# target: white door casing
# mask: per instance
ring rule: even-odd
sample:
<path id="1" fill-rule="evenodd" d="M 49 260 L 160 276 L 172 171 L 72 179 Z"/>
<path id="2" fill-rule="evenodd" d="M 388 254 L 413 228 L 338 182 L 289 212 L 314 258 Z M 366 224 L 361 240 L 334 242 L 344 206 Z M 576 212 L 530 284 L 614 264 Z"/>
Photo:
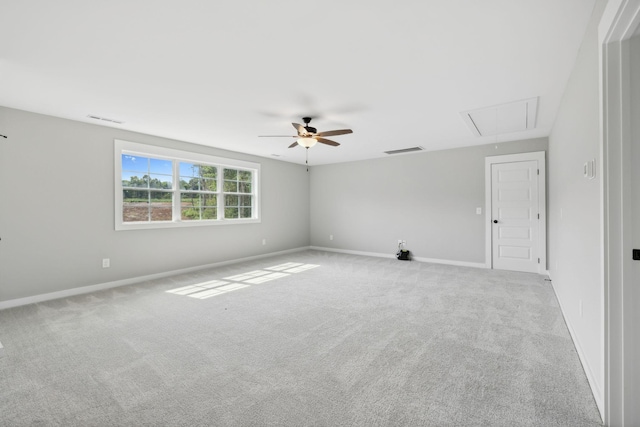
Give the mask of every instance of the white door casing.
<path id="1" fill-rule="evenodd" d="M 604 244 L 602 256 L 603 274 L 603 330 L 605 395 L 603 420 L 606 426 L 640 426 L 640 406 L 637 399 L 640 394 L 640 332 L 638 326 L 640 319 L 640 262 L 632 259 L 632 249 L 640 243 L 638 229 L 638 216 L 640 212 L 640 190 L 638 186 L 638 169 L 640 128 L 637 124 L 640 105 L 640 79 L 638 75 L 640 68 L 640 60 L 633 44 L 640 42 L 640 0 L 609 0 L 599 26 L 599 37 L 601 72 L 601 116 L 603 168 L 602 191 L 603 220 L 602 235 Z"/>
<path id="2" fill-rule="evenodd" d="M 485 166 L 486 180 L 486 210 L 487 214 L 486 251 L 486 267 L 490 268 L 539 273 L 546 272 L 546 237 L 545 152 L 535 152 L 511 155 L 487 157 Z"/>

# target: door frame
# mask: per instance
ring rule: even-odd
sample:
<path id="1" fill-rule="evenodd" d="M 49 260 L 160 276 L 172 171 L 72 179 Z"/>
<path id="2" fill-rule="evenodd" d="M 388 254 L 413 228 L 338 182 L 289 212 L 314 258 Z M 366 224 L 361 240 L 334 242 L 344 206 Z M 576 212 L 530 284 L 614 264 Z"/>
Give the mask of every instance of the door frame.
<path id="1" fill-rule="evenodd" d="M 485 266 L 489 269 L 493 269 L 492 238 L 492 165 L 496 164 L 529 161 L 538 161 L 539 174 L 538 179 L 538 204 L 540 216 L 538 235 L 538 247 L 540 262 L 538 265 L 538 274 L 547 273 L 546 222 L 546 172 L 545 151 L 533 152 L 485 157 L 485 218 L 486 222 L 485 229 Z"/>
<path id="2" fill-rule="evenodd" d="M 640 0 L 609 0 L 600 21 L 599 30 L 601 115 L 601 151 L 603 167 L 603 175 L 601 192 L 602 220 L 601 232 L 603 244 L 602 251 L 603 317 L 603 353 L 605 394 L 603 419 L 606 426 L 623 426 L 639 422 L 631 419 L 631 413 L 624 408 L 637 403 L 631 393 L 632 385 L 624 380 L 630 376 L 625 371 L 625 364 L 631 363 L 625 355 L 625 348 L 639 344 L 627 341 L 631 336 L 625 336 L 625 328 L 633 319 L 625 309 L 632 312 L 638 308 L 625 305 L 624 297 L 626 288 L 633 286 L 630 233 L 626 231 L 632 228 L 632 210 L 623 201 L 632 198 L 630 156 L 632 140 L 631 129 L 631 98 L 630 94 L 631 74 L 630 54 L 628 40 L 633 37 L 640 25 Z"/>

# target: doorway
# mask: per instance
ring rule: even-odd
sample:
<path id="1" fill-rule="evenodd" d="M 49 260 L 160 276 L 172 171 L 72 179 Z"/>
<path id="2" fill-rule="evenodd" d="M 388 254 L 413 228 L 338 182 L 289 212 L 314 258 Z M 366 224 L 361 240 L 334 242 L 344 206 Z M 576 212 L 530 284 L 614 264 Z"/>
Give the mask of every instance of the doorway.
<path id="1" fill-rule="evenodd" d="M 486 237 L 486 268 L 538 273 L 546 272 L 546 209 L 545 152 L 534 152 L 511 155 L 492 156 L 485 158 L 486 210 L 487 214 Z"/>

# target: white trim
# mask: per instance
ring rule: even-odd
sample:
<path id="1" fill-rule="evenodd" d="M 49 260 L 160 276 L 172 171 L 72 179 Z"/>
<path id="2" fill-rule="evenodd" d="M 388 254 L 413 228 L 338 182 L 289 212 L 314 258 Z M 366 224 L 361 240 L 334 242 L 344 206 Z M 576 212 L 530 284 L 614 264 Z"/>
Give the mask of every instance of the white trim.
<path id="1" fill-rule="evenodd" d="M 624 42 L 632 37 L 640 24 L 640 0 L 609 0 L 600 21 L 598 38 L 600 51 L 599 61 L 601 76 L 600 83 L 601 97 L 602 177 L 602 224 L 601 229 L 603 245 L 601 256 L 603 304 L 602 311 L 603 320 L 602 341 L 603 352 L 604 398 L 602 413 L 605 425 L 636 425 L 640 420 L 631 420 L 631 411 L 625 411 L 626 404 L 637 405 L 637 395 L 630 393 L 632 387 L 624 381 L 633 381 L 633 375 L 625 372 L 626 366 L 636 362 L 625 359 L 625 349 L 640 343 L 628 342 L 631 336 L 625 325 L 630 326 L 625 309 L 625 289 L 634 286 L 629 258 L 630 233 L 625 229 L 633 224 L 630 209 L 623 201 L 630 200 L 631 190 L 629 185 L 631 164 L 628 153 L 632 144 L 630 130 L 630 66 L 628 45 Z M 639 309 L 630 306 L 631 311 Z"/>
<path id="2" fill-rule="evenodd" d="M 538 250 L 540 261 L 538 265 L 538 274 L 543 274 L 547 269 L 546 236 L 546 155 L 545 151 L 533 152 L 495 156 L 489 156 L 485 157 L 485 212 L 487 221 L 485 225 L 485 268 L 492 268 L 492 201 L 491 192 L 492 186 L 491 166 L 495 164 L 528 161 L 537 161 L 539 170 L 538 189 L 538 198 L 540 219 L 539 223 L 538 238 Z"/>
<path id="3" fill-rule="evenodd" d="M 602 411 L 598 402 L 603 402 L 603 395 L 602 391 L 598 386 L 599 382 L 597 381 L 592 368 L 588 363 L 588 359 L 585 355 L 583 350 L 580 345 L 580 341 L 578 340 L 573 328 L 567 317 L 564 316 L 564 313 L 568 312 L 562 304 L 555 286 L 552 280 L 552 288 L 564 319 L 566 325 L 586 375 L 599 410 Z"/>
<path id="4" fill-rule="evenodd" d="M 391 254 L 370 252 L 349 250 L 315 246 L 311 246 L 309 249 L 329 252 L 333 252 L 365 256 L 396 259 L 395 254 Z M 411 260 L 420 262 L 441 264 L 459 266 L 477 268 L 486 268 L 484 263 L 464 262 L 465 261 L 447 260 L 437 259 L 418 257 L 411 257 Z"/>
<path id="5" fill-rule="evenodd" d="M 36 303 L 63 298 L 84 294 L 107 289 L 139 283 L 146 281 L 173 276 L 180 274 L 186 273 L 248 261 L 303 251 L 309 249 L 309 247 L 300 247 L 292 249 L 258 255 L 236 259 L 180 269 L 120 280 L 59 291 L 27 297 L 3 301 L 0 301 L 0 310 Z"/>
<path id="6" fill-rule="evenodd" d="M 448 260 L 428 258 L 420 257 L 412 257 L 412 261 L 413 260 L 420 262 L 440 264 L 456 266 L 475 268 L 479 268 L 486 269 L 485 263 L 480 263 L 468 262 L 453 260 Z"/>

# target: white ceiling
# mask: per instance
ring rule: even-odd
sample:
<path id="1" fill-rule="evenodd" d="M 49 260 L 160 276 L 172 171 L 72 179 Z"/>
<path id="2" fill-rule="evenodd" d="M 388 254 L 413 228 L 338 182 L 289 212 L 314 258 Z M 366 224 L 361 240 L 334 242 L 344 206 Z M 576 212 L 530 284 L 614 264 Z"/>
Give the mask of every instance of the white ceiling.
<path id="1" fill-rule="evenodd" d="M 342 144 L 339 148 L 319 144 L 309 150 L 309 164 L 323 164 L 387 156 L 382 152 L 419 145 L 431 150 L 490 143 L 497 137 L 474 137 L 459 112 L 539 96 L 537 127 L 532 130 L 498 136 L 497 142 L 548 136 L 596 0 L 276 0 L 269 1 L 195 0 L 112 0 L 99 2 L 82 0 L 3 0 L 0 51 L 0 105 L 102 125 L 86 115 L 94 115 L 123 121 L 123 125 L 105 124 L 115 127 L 263 156 L 279 155 L 281 160 L 304 164 L 304 148 L 287 148 L 294 138 L 257 138 L 258 135 L 295 135 L 291 122 L 300 122 L 303 114 L 317 117 L 310 123 L 320 131 L 350 127 L 355 133 L 332 138 Z"/>

